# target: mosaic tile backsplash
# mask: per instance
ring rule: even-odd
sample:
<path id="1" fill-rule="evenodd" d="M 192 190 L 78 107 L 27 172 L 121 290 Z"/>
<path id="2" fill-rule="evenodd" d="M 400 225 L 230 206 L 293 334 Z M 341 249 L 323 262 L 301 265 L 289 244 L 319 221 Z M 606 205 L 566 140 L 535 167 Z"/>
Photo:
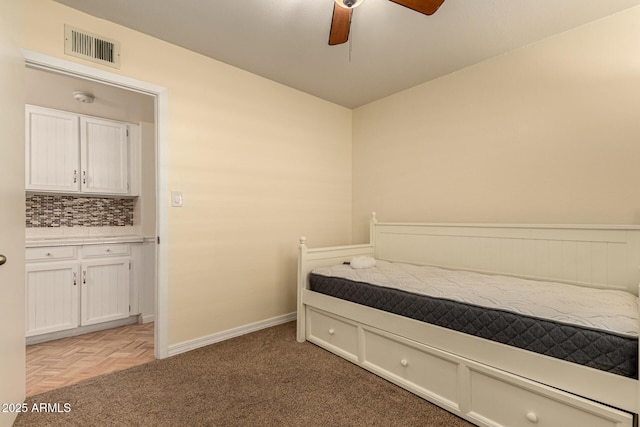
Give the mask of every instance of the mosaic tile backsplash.
<path id="1" fill-rule="evenodd" d="M 122 226 L 132 226 L 135 199 L 125 199 L 46 195 L 26 194 L 26 228 L 62 227 L 99 227 Z"/>

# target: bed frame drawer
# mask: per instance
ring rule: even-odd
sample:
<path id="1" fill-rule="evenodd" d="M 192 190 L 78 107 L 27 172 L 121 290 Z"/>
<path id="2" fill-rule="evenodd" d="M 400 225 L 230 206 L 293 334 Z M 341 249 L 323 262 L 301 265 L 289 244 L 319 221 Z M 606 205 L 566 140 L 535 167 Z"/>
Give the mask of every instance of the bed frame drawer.
<path id="1" fill-rule="evenodd" d="M 342 318 L 324 312 L 309 308 L 307 315 L 307 339 L 314 343 L 356 363 L 358 362 L 358 328 L 356 324 Z"/>
<path id="2" fill-rule="evenodd" d="M 388 333 L 364 327 L 363 366 L 369 370 L 397 384 L 409 389 L 415 393 L 454 412 L 459 411 L 459 360 L 454 356 L 416 343 Z"/>
<path id="3" fill-rule="evenodd" d="M 513 427 L 552 426 L 609 427 L 631 427 L 634 421 L 631 414 L 592 402 L 521 378 L 500 373 L 493 370 L 472 368 L 470 374 L 470 411 L 467 415 L 481 425 Z"/>

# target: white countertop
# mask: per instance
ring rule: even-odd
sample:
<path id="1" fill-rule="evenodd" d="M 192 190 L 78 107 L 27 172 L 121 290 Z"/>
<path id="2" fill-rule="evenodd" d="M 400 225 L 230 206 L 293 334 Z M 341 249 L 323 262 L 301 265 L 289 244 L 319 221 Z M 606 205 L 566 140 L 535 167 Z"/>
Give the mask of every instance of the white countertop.
<path id="1" fill-rule="evenodd" d="M 145 239 L 139 227 L 130 226 L 132 227 L 61 227 L 39 228 L 27 228 L 26 233 L 26 247 L 58 246 L 69 245 L 103 244 L 108 243 L 142 243 Z M 150 236 L 151 240 L 156 237 Z"/>
<path id="2" fill-rule="evenodd" d="M 119 243 L 141 243 L 145 240 L 144 236 L 138 235 L 122 235 L 118 236 L 98 236 L 76 237 L 61 237 L 39 238 L 26 238 L 26 248 L 34 247 L 53 246 L 83 245 L 92 244 Z"/>

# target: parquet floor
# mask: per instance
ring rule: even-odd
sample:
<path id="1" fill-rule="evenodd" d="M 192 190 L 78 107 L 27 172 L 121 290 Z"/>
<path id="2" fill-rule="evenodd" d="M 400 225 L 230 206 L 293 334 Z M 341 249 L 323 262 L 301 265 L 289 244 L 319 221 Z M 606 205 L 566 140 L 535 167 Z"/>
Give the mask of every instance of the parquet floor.
<path id="1" fill-rule="evenodd" d="M 126 326 L 38 344 L 27 346 L 26 350 L 27 382 L 26 387 L 27 397 L 54 389 L 73 384 L 86 379 L 121 370 L 154 360 L 154 323 L 145 323 Z"/>

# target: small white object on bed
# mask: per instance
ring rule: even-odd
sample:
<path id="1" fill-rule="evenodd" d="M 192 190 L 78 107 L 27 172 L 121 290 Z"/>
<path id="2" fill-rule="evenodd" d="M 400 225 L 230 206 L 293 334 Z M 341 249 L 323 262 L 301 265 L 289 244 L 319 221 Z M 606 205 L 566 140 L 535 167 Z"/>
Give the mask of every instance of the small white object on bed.
<path id="1" fill-rule="evenodd" d="M 640 226 L 452 224 L 378 223 L 374 214 L 371 221 L 371 244 L 311 249 L 301 240 L 298 270 L 298 341 L 309 340 L 478 425 L 485 426 L 571 425 L 590 426 L 632 426 L 640 408 L 640 381 L 564 361 L 338 299 L 309 290 L 308 275 L 313 269 L 334 268 L 353 274 L 375 275 L 389 266 L 388 261 L 409 265 L 410 275 L 421 266 L 433 266 L 455 271 L 453 277 L 486 273 L 514 277 L 552 283 L 553 299 L 565 298 L 559 289 L 568 284 L 586 297 L 586 302 L 572 304 L 593 318 L 590 327 L 612 327 L 622 335 L 638 336 L 638 285 L 640 281 Z M 606 295 L 619 300 L 620 310 L 627 314 L 618 319 L 615 310 L 606 314 L 597 304 L 594 311 L 593 289 L 607 289 Z M 357 257 L 376 258 L 375 267 L 355 268 L 341 264 Z M 538 297 L 529 289 L 526 302 L 513 302 L 515 311 L 528 312 Z M 484 286 L 508 292 L 498 276 L 489 284 L 480 284 L 460 299 L 464 300 Z M 456 279 L 441 280 L 446 288 L 434 291 L 448 294 Z M 494 298 L 484 288 L 478 295 L 486 302 Z M 553 301 L 543 301 L 540 305 L 552 311 Z M 563 321 L 585 322 L 567 314 Z"/>
<path id="2" fill-rule="evenodd" d="M 349 264 L 352 269 L 358 270 L 371 268 L 376 265 L 376 261 L 374 257 L 366 256 L 357 256 L 352 258 Z"/>

